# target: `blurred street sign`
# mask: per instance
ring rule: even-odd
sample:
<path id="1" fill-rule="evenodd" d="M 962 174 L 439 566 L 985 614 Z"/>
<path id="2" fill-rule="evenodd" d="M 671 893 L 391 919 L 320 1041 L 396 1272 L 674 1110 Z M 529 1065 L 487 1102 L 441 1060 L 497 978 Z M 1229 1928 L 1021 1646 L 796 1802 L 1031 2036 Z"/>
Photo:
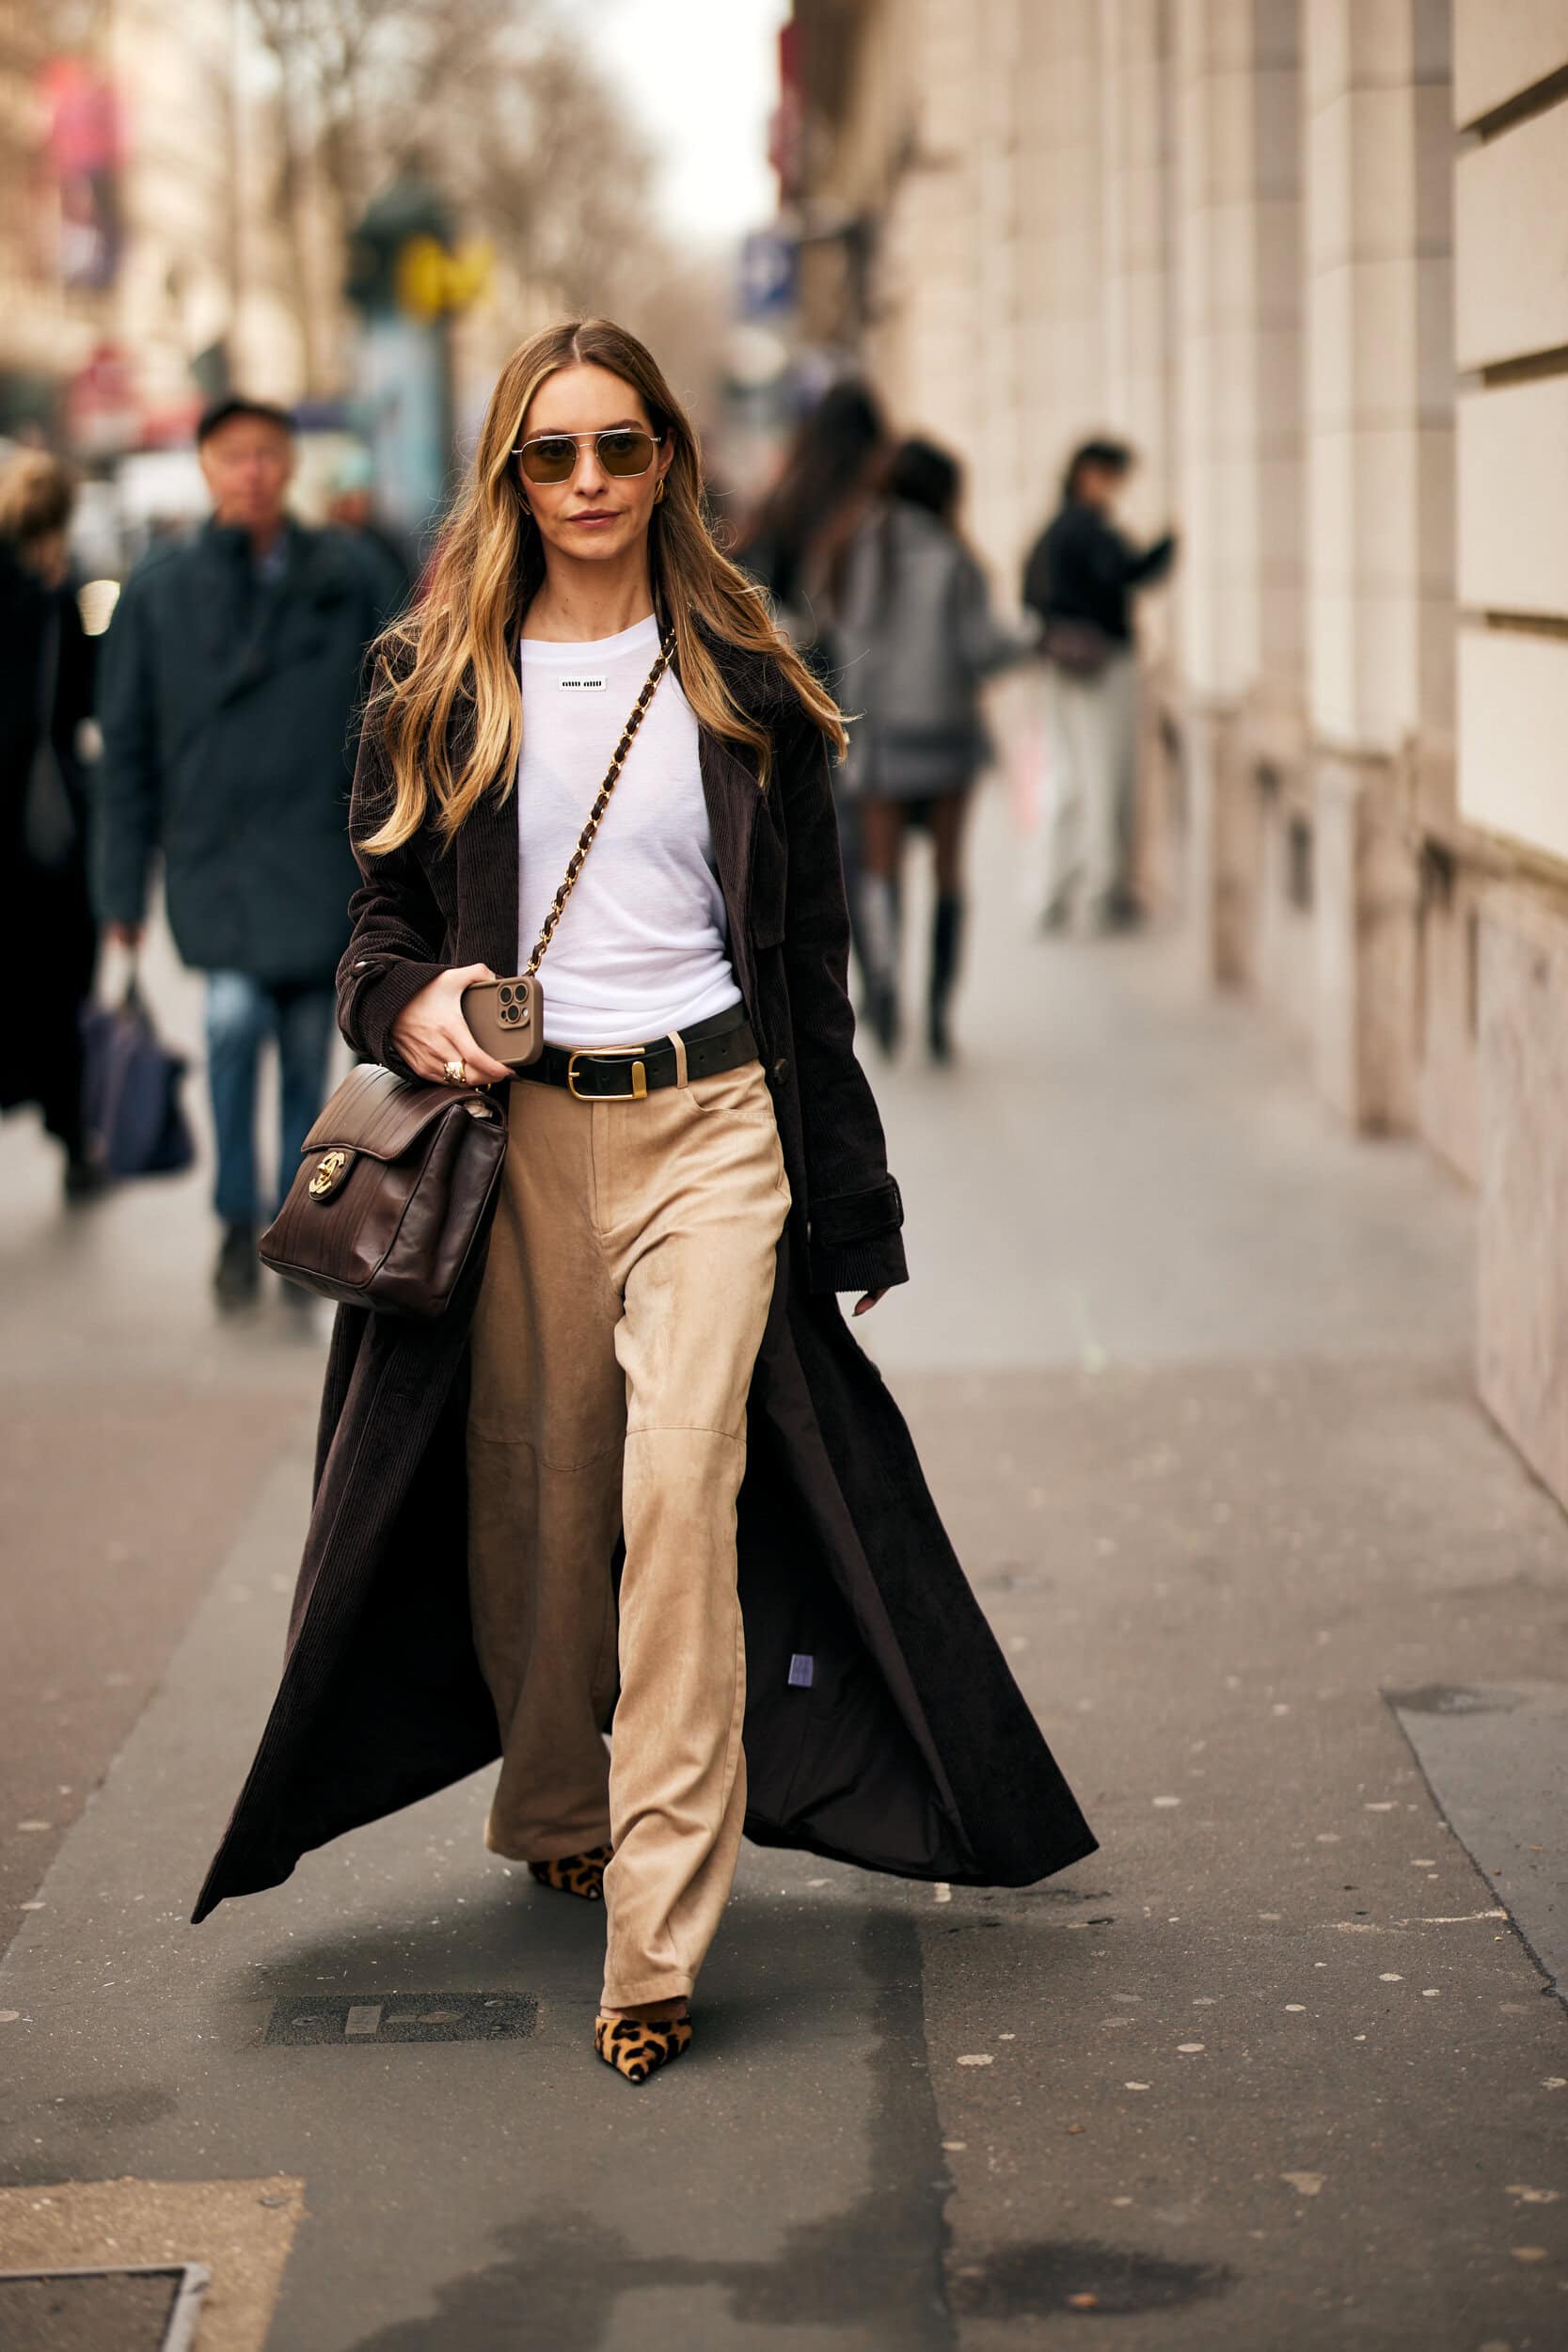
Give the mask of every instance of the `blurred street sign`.
<path id="1" fill-rule="evenodd" d="M 768 158 L 779 178 L 781 199 L 787 202 L 800 195 L 805 157 L 805 109 L 800 26 L 793 13 L 780 28 L 778 44 L 779 99 L 769 124 Z"/>
<path id="2" fill-rule="evenodd" d="M 404 177 L 397 180 L 368 206 L 351 239 L 346 288 L 349 299 L 364 312 L 391 311 L 400 308 L 400 282 L 404 257 L 410 247 L 430 244 L 445 255 L 450 246 L 451 226 L 449 209 L 437 192 L 417 180 Z"/>
<path id="3" fill-rule="evenodd" d="M 446 313 L 467 309 L 487 291 L 493 275 L 494 250 L 485 240 L 469 240 L 453 252 L 433 235 L 421 234 L 409 238 L 398 251 L 396 269 L 396 290 L 399 306 L 411 317 L 428 323 Z"/>
<path id="4" fill-rule="evenodd" d="M 122 238 L 118 179 L 120 156 L 120 129 L 118 102 L 112 85 L 92 63 L 63 54 L 51 59 L 40 76 L 39 94 L 47 117 L 42 160 L 50 207 L 54 268 L 63 285 L 103 291 L 113 285 L 118 272 Z"/>
<path id="5" fill-rule="evenodd" d="M 748 322 L 781 317 L 796 308 L 799 268 L 799 240 L 783 229 L 772 228 L 750 233 L 743 241 L 739 258 L 737 306 L 740 317 Z"/>

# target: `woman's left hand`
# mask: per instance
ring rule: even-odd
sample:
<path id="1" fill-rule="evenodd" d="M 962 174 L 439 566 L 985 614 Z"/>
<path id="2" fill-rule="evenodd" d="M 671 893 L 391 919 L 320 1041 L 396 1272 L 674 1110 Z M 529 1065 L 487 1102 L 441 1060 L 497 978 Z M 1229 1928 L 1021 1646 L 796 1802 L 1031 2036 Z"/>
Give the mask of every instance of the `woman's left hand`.
<path id="1" fill-rule="evenodd" d="M 866 1292 L 857 1303 L 853 1311 L 854 1317 L 858 1317 L 871 1311 L 886 1295 L 886 1289 L 879 1289 Z"/>

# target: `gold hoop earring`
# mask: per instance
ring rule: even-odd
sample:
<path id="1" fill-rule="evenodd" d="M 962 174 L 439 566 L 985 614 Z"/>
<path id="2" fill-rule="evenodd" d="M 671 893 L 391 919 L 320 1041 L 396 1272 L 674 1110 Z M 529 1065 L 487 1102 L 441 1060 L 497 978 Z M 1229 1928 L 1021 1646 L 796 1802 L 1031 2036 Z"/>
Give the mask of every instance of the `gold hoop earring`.
<path id="1" fill-rule="evenodd" d="M 664 479 L 661 477 L 657 486 L 654 503 L 657 505 L 664 500 L 666 486 Z"/>
<path id="2" fill-rule="evenodd" d="M 521 511 L 527 518 L 532 519 L 532 510 L 526 499 L 520 499 Z"/>

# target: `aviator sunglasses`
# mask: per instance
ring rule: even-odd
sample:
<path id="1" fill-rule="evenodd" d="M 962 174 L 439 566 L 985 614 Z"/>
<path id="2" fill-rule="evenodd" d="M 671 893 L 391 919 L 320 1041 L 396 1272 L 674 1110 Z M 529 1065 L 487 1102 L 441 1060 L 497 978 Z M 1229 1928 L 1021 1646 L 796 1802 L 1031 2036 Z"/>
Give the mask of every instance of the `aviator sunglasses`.
<path id="1" fill-rule="evenodd" d="M 576 469 L 579 445 L 592 440 L 604 473 L 613 478 L 624 479 L 643 475 L 653 464 L 655 451 L 663 438 L 636 427 L 619 427 L 583 435 L 554 434 L 532 437 L 513 452 L 519 457 L 522 472 L 531 484 L 558 486 L 570 479 Z"/>

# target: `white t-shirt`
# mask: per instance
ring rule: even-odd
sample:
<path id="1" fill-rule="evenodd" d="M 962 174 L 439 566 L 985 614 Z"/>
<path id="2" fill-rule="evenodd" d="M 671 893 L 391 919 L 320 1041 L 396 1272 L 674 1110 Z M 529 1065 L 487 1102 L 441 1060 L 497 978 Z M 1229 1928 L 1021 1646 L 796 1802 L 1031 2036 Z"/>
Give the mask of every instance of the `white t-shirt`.
<path id="1" fill-rule="evenodd" d="M 666 670 L 639 729 L 597 834 L 541 967 L 546 1041 L 570 1047 L 641 1043 L 720 1012 L 741 1000 L 727 950 L 727 927 L 701 779 L 697 724 L 673 670 Z M 611 638 L 575 645 L 523 639 L 520 648 L 524 735 L 517 790 L 520 886 L 518 970 L 527 961 L 659 644 L 653 615 Z"/>

